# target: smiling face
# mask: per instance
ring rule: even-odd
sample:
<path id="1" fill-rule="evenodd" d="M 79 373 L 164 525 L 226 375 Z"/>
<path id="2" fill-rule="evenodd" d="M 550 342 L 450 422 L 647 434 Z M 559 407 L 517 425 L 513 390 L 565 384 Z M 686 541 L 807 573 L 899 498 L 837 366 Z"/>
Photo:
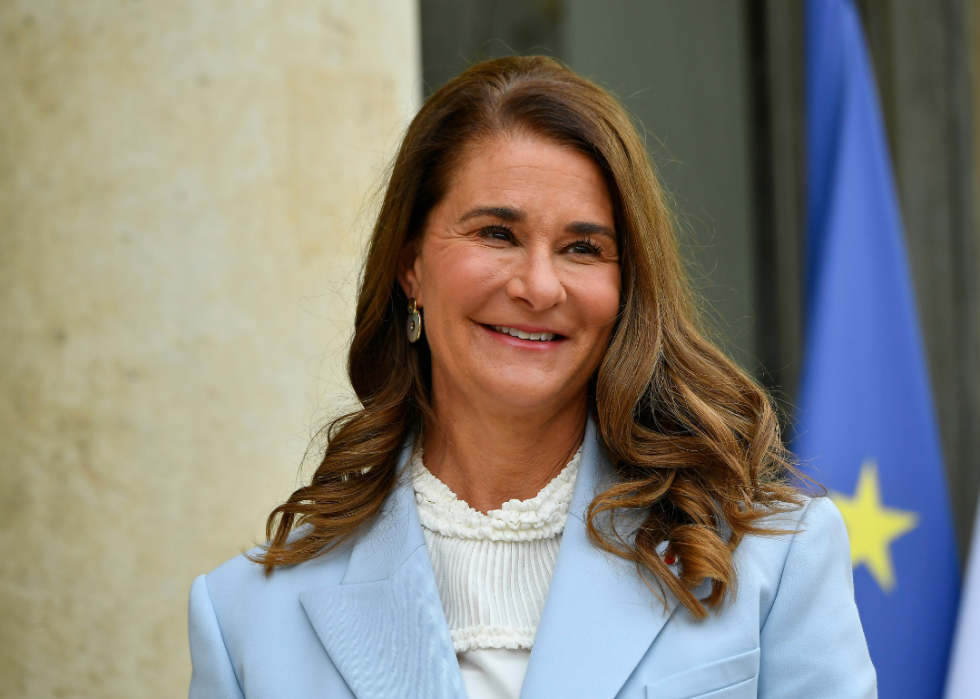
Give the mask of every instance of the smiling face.
<path id="1" fill-rule="evenodd" d="M 583 407 L 589 379 L 604 355 L 620 305 L 620 270 L 611 198 L 599 167 L 582 153 L 536 137 L 501 136 L 476 144 L 455 173 L 445 197 L 430 213 L 413 262 L 399 275 L 403 288 L 422 310 L 424 333 L 431 350 L 434 403 L 438 411 L 460 400 L 492 410 L 509 410 L 515 415 L 558 411 L 580 400 Z"/>

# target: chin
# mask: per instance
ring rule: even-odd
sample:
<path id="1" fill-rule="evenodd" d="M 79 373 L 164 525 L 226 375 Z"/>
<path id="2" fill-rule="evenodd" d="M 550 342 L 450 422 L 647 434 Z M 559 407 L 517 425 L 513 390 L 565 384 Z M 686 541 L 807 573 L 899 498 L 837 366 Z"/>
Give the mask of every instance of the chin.
<path id="1" fill-rule="evenodd" d="M 533 411 L 569 401 L 568 385 L 562 384 L 545 383 L 529 378 L 524 380 L 496 381 L 489 385 L 485 386 L 487 396 L 499 404 L 508 405 L 519 411 Z"/>

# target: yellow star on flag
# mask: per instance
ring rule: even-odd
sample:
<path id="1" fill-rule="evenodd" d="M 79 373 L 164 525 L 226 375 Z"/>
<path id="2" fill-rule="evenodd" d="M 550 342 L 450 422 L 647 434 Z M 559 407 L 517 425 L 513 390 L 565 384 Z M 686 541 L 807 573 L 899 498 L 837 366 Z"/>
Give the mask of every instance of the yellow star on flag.
<path id="1" fill-rule="evenodd" d="M 895 577 L 891 554 L 889 547 L 894 540 L 915 528 L 918 518 L 917 513 L 884 506 L 882 502 L 877 465 L 874 460 L 868 459 L 863 462 L 853 498 L 840 493 L 831 492 L 830 497 L 841 512 L 849 535 L 853 568 L 863 563 L 884 592 L 890 592 L 895 586 Z"/>

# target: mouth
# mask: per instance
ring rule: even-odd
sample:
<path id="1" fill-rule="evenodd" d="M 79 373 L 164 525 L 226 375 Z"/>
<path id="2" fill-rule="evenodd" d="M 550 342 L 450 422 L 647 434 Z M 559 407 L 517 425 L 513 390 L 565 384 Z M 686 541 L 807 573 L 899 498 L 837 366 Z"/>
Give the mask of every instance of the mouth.
<path id="1" fill-rule="evenodd" d="M 556 333 L 543 330 L 526 330 L 512 327 L 495 325 L 484 325 L 484 327 L 498 334 L 509 336 L 516 339 L 533 342 L 550 342 L 565 339 L 562 335 Z"/>

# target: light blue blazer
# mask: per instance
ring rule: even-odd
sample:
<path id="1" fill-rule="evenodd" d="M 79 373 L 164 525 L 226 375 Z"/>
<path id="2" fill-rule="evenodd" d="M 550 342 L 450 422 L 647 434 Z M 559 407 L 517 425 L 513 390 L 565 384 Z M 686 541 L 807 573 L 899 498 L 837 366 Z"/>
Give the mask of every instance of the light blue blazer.
<path id="1" fill-rule="evenodd" d="M 792 535 L 745 538 L 734 555 L 739 577 L 736 599 L 700 622 L 670 595 L 665 605 L 652 594 L 631 563 L 602 552 L 588 540 L 583 517 L 594 493 L 614 476 L 590 422 L 569 516 L 523 685 L 521 698 L 740 699 L 752 697 L 799 699 L 871 699 L 876 696 L 876 679 L 855 605 L 847 535 L 840 515 L 830 500 L 818 498 L 773 525 L 799 531 Z M 416 510 L 412 485 L 404 473 L 376 521 L 344 546 L 320 558 L 279 570 L 267 579 L 260 568 L 240 556 L 193 582 L 190 599 L 189 630 L 193 670 L 190 699 L 465 698 L 465 693 Z M 701 599 L 711 590 L 706 584 L 696 591 Z"/>

